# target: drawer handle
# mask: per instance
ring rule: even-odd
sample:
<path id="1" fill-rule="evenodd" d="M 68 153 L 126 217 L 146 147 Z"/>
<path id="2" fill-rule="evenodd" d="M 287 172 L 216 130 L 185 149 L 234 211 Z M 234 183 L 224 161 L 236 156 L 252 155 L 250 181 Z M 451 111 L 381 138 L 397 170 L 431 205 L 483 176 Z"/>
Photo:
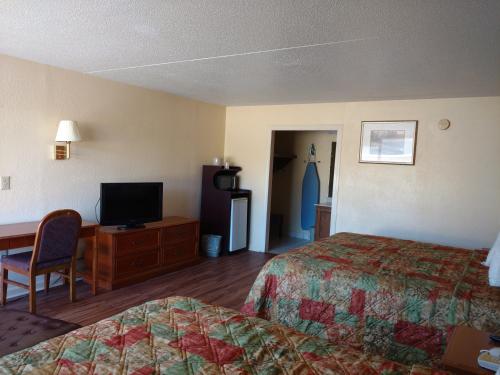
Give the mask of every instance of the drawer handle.
<path id="1" fill-rule="evenodd" d="M 145 243 L 145 240 L 136 240 L 132 241 L 132 244 L 136 246 L 136 245 L 140 245 Z"/>
<path id="2" fill-rule="evenodd" d="M 138 260 L 134 261 L 130 264 L 135 267 L 139 267 L 143 266 L 144 262 L 143 260 Z"/>

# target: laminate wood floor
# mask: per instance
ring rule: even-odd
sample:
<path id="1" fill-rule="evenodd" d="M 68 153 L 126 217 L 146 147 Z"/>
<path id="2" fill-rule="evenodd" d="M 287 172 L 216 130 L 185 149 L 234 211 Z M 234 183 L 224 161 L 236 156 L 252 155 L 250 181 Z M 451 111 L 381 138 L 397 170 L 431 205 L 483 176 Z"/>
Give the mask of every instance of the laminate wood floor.
<path id="1" fill-rule="evenodd" d="M 243 304 L 249 290 L 262 267 L 273 255 L 248 251 L 240 253 L 213 259 L 205 258 L 198 264 L 133 285 L 109 292 L 103 291 L 96 296 L 91 295 L 89 286 L 80 281 L 77 286 L 77 302 L 70 303 L 68 286 L 60 286 L 51 288 L 48 296 L 41 292 L 37 293 L 37 314 L 76 323 L 82 325 L 88 325 L 144 302 L 176 295 L 193 297 L 208 302 L 235 309 L 239 309 Z M 26 296 L 7 303 L 6 308 L 27 309 L 29 304 Z"/>

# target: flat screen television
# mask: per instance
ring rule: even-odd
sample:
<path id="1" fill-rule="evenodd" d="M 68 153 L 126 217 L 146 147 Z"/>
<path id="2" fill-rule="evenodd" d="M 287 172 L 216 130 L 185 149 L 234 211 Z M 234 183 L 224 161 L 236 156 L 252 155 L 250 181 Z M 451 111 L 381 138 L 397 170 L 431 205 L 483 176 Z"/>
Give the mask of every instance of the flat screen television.
<path id="1" fill-rule="evenodd" d="M 163 182 L 142 182 L 140 183 L 101 183 L 100 202 L 101 202 L 100 213 L 100 224 L 104 226 L 113 225 L 122 226 L 119 228 L 133 228 L 144 227 L 144 223 L 158 221 L 162 220 L 163 216 L 162 212 L 163 202 Z"/>

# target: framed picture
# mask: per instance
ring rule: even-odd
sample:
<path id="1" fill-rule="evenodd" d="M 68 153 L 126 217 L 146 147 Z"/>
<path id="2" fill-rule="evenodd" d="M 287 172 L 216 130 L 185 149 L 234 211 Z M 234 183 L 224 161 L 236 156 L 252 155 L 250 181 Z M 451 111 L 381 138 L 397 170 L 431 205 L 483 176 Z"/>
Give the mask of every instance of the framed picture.
<path id="1" fill-rule="evenodd" d="M 415 161 L 415 155 L 417 131 L 417 121 L 362 121 L 359 160 L 360 163 L 374 163 L 397 164 L 414 165 Z"/>

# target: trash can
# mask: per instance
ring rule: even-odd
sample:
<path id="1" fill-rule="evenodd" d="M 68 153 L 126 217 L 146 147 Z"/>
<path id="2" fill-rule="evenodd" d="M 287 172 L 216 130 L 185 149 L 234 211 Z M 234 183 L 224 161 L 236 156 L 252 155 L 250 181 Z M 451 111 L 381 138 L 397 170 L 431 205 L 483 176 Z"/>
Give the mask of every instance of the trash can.
<path id="1" fill-rule="evenodd" d="M 209 257 L 217 257 L 220 255 L 220 251 L 221 243 L 222 236 L 218 235 L 208 234 L 210 235 L 203 235 L 202 238 L 202 250 L 205 255 Z"/>

